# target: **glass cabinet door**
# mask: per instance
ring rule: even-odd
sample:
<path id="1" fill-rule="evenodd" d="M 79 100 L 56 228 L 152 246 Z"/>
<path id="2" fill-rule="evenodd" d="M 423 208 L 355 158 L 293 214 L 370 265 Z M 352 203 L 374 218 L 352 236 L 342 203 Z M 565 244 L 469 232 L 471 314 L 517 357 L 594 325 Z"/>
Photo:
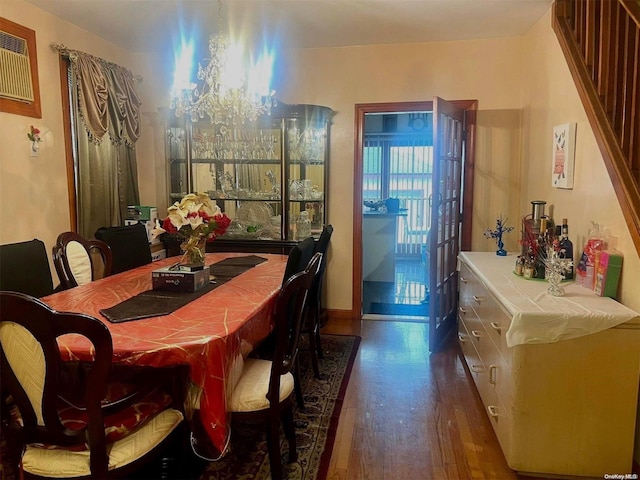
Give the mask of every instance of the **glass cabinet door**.
<path id="1" fill-rule="evenodd" d="M 287 205 L 289 225 L 288 239 L 295 240 L 301 240 L 309 236 L 319 237 L 325 222 L 325 193 L 327 185 L 327 171 L 328 145 L 326 116 L 319 111 L 306 118 L 295 118 L 287 120 L 288 170 L 288 201 Z"/>
<path id="2" fill-rule="evenodd" d="M 179 200 L 188 193 L 189 188 L 187 156 L 186 152 L 187 136 L 184 128 L 174 124 L 167 127 L 166 134 L 166 144 L 168 171 L 169 206 Z"/>

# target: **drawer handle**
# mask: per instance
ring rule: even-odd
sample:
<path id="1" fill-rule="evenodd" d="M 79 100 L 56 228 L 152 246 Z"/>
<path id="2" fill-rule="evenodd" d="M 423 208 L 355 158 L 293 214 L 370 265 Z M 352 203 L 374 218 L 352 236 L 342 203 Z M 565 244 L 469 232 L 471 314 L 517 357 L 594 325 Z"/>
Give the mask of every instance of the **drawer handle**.
<path id="1" fill-rule="evenodd" d="M 460 305 L 459 310 L 463 315 L 466 315 L 467 311 L 467 309 L 461 306 Z"/>
<path id="2" fill-rule="evenodd" d="M 480 296 L 476 295 L 472 295 L 474 296 L 472 297 L 476 302 L 480 303 L 482 302 L 484 298 Z"/>
<path id="3" fill-rule="evenodd" d="M 465 343 L 466 341 L 466 340 L 465 336 L 464 336 L 460 334 L 458 336 L 460 343 Z"/>
<path id="4" fill-rule="evenodd" d="M 501 332 L 501 326 L 496 322 L 490 322 L 490 326 L 500 334 Z"/>
<path id="5" fill-rule="evenodd" d="M 482 338 L 481 337 L 481 334 L 477 331 L 476 330 L 472 330 L 471 333 L 471 335 L 478 339 Z"/>
<path id="6" fill-rule="evenodd" d="M 498 416 L 497 410 L 495 406 L 489 405 L 487 408 L 490 416 L 494 418 L 497 418 Z"/>
<path id="7" fill-rule="evenodd" d="M 482 371 L 482 365 L 471 364 L 471 370 L 475 373 L 481 373 Z"/>
<path id="8" fill-rule="evenodd" d="M 488 378 L 489 383 L 495 385 L 496 383 L 497 366 L 495 365 L 490 365 L 489 370 L 489 380 Z"/>
<path id="9" fill-rule="evenodd" d="M 460 281 L 464 283 L 467 283 L 468 282 L 466 278 L 462 276 L 460 276 Z"/>

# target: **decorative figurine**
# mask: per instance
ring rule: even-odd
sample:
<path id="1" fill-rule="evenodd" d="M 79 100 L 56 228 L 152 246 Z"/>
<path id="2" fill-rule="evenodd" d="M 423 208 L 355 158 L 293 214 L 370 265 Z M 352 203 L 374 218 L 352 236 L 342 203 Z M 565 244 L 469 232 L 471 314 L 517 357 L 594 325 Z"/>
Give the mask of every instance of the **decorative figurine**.
<path id="1" fill-rule="evenodd" d="M 552 248 L 548 248 L 547 255 L 544 261 L 546 272 L 546 277 L 549 283 L 547 291 L 551 296 L 564 296 L 565 292 L 563 288 L 560 285 L 566 274 L 570 270 L 574 261 L 559 257 L 559 252 Z"/>
<path id="2" fill-rule="evenodd" d="M 489 227 L 485 230 L 484 235 L 487 238 L 491 238 L 495 239 L 499 250 L 496 251 L 496 255 L 501 256 L 506 256 L 507 252 L 504 248 L 504 244 L 502 240 L 503 233 L 511 232 L 515 228 L 512 226 L 506 226 L 507 219 L 503 219 L 501 215 L 496 222 L 496 229 L 492 231 Z"/>

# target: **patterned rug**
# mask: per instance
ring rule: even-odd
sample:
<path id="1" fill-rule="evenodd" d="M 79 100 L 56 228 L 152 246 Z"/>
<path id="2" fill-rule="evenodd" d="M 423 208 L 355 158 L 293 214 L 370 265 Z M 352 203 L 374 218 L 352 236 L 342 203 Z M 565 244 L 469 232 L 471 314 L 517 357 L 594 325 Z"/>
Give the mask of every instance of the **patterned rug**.
<path id="1" fill-rule="evenodd" d="M 291 464 L 287 463 L 287 443 L 281 434 L 284 478 L 299 480 L 325 480 L 334 443 L 339 418 L 347 386 L 360 341 L 360 336 L 321 335 L 324 358 L 319 360 L 322 379 L 316 379 L 310 366 L 309 355 L 302 350 L 299 357 L 301 369 L 305 406 L 304 410 L 296 409 L 294 415 L 296 425 L 298 461 Z M 266 433 L 260 424 L 241 425 L 236 423 L 232 435 L 230 452 L 220 461 L 208 464 L 199 480 L 266 480 L 271 478 L 266 443 Z"/>

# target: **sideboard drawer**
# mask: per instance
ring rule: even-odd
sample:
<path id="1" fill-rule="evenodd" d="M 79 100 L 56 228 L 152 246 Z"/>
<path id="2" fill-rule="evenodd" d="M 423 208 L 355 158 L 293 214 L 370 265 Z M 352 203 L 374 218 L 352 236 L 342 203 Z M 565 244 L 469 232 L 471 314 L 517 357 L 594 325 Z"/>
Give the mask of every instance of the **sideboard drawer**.
<path id="1" fill-rule="evenodd" d="M 494 400 L 488 403 L 485 403 L 485 409 L 505 457 L 508 459 L 511 457 L 511 452 L 513 424 L 513 420 L 510 414 L 511 410 L 505 406 L 497 395 Z"/>
<path id="2" fill-rule="evenodd" d="M 511 365 L 512 353 L 513 349 L 507 346 L 506 339 L 506 335 L 511 323 L 511 319 L 499 305 L 496 299 L 487 291 L 487 299 L 484 303 L 484 307 L 482 311 L 482 315 L 479 316 L 482 323 L 489 336 L 495 344 L 508 365 Z"/>
<path id="3" fill-rule="evenodd" d="M 478 390 L 479 388 L 479 384 L 481 380 L 481 375 L 484 369 L 476 348 L 473 343 L 472 338 L 463 319 L 459 318 L 458 332 L 459 342 L 465 361 Z"/>

